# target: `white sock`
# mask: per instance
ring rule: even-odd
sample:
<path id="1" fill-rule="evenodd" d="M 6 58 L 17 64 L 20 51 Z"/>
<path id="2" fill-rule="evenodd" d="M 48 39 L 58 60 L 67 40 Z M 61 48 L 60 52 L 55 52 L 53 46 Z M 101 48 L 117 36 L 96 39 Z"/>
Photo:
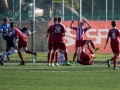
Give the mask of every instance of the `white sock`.
<path id="1" fill-rule="evenodd" d="M 16 51 L 18 50 L 14 49 L 9 52 L 10 54 L 10 55 L 18 52 Z"/>
<path id="2" fill-rule="evenodd" d="M 6 56 L 7 52 L 5 50 L 2 55 L 2 56 L 3 61 Z"/>

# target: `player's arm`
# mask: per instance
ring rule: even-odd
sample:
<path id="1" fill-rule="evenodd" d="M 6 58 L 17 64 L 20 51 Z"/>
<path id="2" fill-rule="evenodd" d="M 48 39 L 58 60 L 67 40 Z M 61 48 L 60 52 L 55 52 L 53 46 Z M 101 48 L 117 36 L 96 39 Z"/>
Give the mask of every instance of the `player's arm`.
<path id="1" fill-rule="evenodd" d="M 106 43 L 104 47 L 104 49 L 105 49 L 109 40 L 109 36 L 107 36 Z"/>
<path id="2" fill-rule="evenodd" d="M 88 25 L 87 30 L 92 28 L 91 25 L 86 21 L 84 20 L 82 21 Z"/>
<path id="3" fill-rule="evenodd" d="M 48 42 L 49 33 L 47 33 L 46 36 L 46 41 Z"/>
<path id="4" fill-rule="evenodd" d="M 72 21 L 70 25 L 70 29 L 73 29 L 72 24 L 73 26 L 74 21 Z"/>

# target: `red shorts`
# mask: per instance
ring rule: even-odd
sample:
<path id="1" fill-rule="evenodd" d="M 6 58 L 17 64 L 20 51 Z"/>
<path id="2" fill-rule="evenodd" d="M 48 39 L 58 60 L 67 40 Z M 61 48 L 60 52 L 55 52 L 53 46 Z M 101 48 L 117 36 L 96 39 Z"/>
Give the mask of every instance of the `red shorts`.
<path id="1" fill-rule="evenodd" d="M 83 47 L 85 44 L 87 40 L 77 40 L 76 43 L 76 47 Z"/>
<path id="2" fill-rule="evenodd" d="M 61 50 L 65 50 L 66 48 L 65 42 L 54 42 L 53 45 L 53 50 L 58 50 L 60 47 Z"/>
<path id="3" fill-rule="evenodd" d="M 19 39 L 18 44 L 18 48 L 27 47 L 28 47 L 28 42 L 26 41 L 20 41 Z"/>
<path id="4" fill-rule="evenodd" d="M 111 48 L 113 53 L 119 53 L 119 44 L 117 44 L 113 43 L 115 44 L 111 44 Z"/>
<path id="5" fill-rule="evenodd" d="M 53 43 L 48 43 L 48 49 L 51 50 L 53 49 Z"/>

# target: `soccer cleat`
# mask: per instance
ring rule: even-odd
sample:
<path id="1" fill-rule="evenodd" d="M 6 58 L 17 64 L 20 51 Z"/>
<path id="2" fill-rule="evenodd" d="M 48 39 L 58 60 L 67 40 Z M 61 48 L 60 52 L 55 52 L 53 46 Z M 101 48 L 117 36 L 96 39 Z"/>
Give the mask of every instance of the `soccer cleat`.
<path id="1" fill-rule="evenodd" d="M 94 52 L 97 52 L 99 49 L 99 47 L 98 47 L 94 49 Z"/>
<path id="2" fill-rule="evenodd" d="M 50 66 L 50 64 L 49 62 L 47 66 Z"/>
<path id="3" fill-rule="evenodd" d="M 119 70 L 119 68 L 118 67 L 114 67 L 114 70 Z"/>
<path id="4" fill-rule="evenodd" d="M 34 51 L 34 57 L 36 60 L 37 55 L 36 51 L 35 53 Z"/>
<path id="5" fill-rule="evenodd" d="M 56 66 L 60 66 L 57 62 L 55 65 Z"/>
<path id="6" fill-rule="evenodd" d="M 110 67 L 110 60 L 107 60 L 108 67 Z"/>
<path id="7" fill-rule="evenodd" d="M 50 66 L 55 66 L 54 63 L 51 63 Z"/>
<path id="8" fill-rule="evenodd" d="M 68 66 L 72 66 L 69 62 L 65 62 L 65 65 Z"/>
<path id="9" fill-rule="evenodd" d="M 72 66 L 74 66 L 75 62 L 72 62 Z"/>
<path id="10" fill-rule="evenodd" d="M 25 62 L 23 61 L 21 61 L 19 65 L 22 66 L 20 65 L 25 65 Z"/>

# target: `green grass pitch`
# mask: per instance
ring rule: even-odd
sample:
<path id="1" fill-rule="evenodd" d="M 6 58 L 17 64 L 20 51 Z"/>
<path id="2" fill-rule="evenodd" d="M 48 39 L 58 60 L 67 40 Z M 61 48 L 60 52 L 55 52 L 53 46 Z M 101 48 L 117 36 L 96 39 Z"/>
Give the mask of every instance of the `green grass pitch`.
<path id="1" fill-rule="evenodd" d="M 101 54 L 99 57 L 103 57 L 105 58 L 104 60 L 102 59 L 101 58 L 101 62 L 96 62 L 91 66 L 84 66 L 77 63 L 75 63 L 75 66 L 54 66 L 56 67 L 47 66 L 47 64 L 45 61 L 46 54 L 40 53 L 38 59 L 36 63 L 26 62 L 26 65 L 22 66 L 19 66 L 19 61 L 18 57 L 12 56 L 11 55 L 11 60 L 10 62 L 5 62 L 4 66 L 0 66 L 0 90 L 119 90 L 120 88 L 120 70 L 114 70 L 113 67 L 113 63 L 112 63 L 110 68 L 107 67 L 107 63 L 105 62 L 108 57 L 106 57 L 107 55 L 106 56 Z M 31 56 L 26 55 L 24 55 L 24 59 L 25 57 L 28 61 L 30 57 Z M 18 61 L 14 62 L 12 62 L 12 60 L 14 61 L 14 59 Z M 38 60 L 41 60 L 41 62 L 38 62 Z M 108 56 L 111 57 L 112 55 L 112 54 Z M 118 66 L 119 68 L 119 63 Z M 97 59 L 96 61 L 98 61 Z M 71 60 L 70 61 L 71 63 Z M 102 61 L 103 60 L 103 63 Z"/>

